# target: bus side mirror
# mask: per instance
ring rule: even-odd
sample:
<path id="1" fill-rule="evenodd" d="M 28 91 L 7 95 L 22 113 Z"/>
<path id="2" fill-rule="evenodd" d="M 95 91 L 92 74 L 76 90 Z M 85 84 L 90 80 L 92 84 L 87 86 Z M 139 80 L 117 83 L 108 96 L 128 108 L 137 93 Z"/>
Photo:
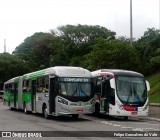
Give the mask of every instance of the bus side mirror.
<path id="1" fill-rule="evenodd" d="M 110 85 L 112 89 L 113 89 L 117 88 L 115 86 L 115 80 L 113 79 L 110 80 Z"/>
<path id="2" fill-rule="evenodd" d="M 150 91 L 150 85 L 148 81 L 146 81 L 147 91 Z"/>

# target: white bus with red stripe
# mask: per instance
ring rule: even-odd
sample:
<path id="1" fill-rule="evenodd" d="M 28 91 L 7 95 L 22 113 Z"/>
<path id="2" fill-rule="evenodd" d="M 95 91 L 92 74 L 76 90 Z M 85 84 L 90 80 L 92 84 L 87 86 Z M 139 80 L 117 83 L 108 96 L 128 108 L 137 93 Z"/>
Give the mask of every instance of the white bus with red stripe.
<path id="1" fill-rule="evenodd" d="M 93 78 L 94 76 L 95 96 L 96 101 L 95 104 L 95 112 L 96 114 L 103 113 L 113 116 L 120 116 L 125 118 L 123 119 L 128 119 L 129 116 L 147 116 L 148 114 L 148 96 L 147 92 L 150 90 L 150 86 L 148 82 L 149 81 L 146 81 L 143 75 L 139 73 L 132 71 L 123 70 L 109 69 L 101 69 L 92 72 Z"/>

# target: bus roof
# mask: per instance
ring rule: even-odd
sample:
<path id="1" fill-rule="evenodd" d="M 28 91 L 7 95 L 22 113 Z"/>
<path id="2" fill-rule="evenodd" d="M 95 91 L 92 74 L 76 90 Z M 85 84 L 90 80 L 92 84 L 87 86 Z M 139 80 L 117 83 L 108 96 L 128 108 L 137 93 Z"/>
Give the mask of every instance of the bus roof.
<path id="1" fill-rule="evenodd" d="M 136 72 L 127 70 L 115 69 L 101 69 L 91 72 L 93 76 L 97 76 L 102 73 L 107 73 L 116 75 L 131 76 L 144 77 L 141 73 Z"/>
<path id="2" fill-rule="evenodd" d="M 18 82 L 19 77 L 15 77 L 5 82 L 5 84 L 9 83 Z"/>
<path id="3" fill-rule="evenodd" d="M 43 76 L 47 75 L 51 75 L 61 77 L 91 77 L 92 75 L 90 71 L 86 69 L 79 67 L 62 66 L 61 66 L 55 66 L 57 67 L 52 67 L 42 70 L 30 73 L 23 75 L 23 78 L 26 79 L 32 79 Z"/>

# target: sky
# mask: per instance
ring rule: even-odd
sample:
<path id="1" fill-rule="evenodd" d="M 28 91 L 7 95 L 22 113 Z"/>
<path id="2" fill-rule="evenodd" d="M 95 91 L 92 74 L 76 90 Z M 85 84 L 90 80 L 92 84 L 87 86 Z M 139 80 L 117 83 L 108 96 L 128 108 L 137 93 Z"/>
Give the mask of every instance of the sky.
<path id="1" fill-rule="evenodd" d="M 103 26 L 112 31 L 116 32 L 117 37 L 121 36 L 130 37 L 130 0 L 0 0 L 0 53 L 4 52 L 4 38 L 6 41 L 6 52 L 12 53 L 18 45 L 20 45 L 24 40 L 26 38 L 32 35 L 37 32 L 50 32 L 50 30 L 55 29 L 59 26 L 65 25 L 69 24 L 74 25 L 80 24 L 85 25 L 98 25 Z M 160 0 L 132 0 L 133 28 L 133 37 L 137 39 L 141 37 L 148 28 L 153 28 L 160 29 Z"/>

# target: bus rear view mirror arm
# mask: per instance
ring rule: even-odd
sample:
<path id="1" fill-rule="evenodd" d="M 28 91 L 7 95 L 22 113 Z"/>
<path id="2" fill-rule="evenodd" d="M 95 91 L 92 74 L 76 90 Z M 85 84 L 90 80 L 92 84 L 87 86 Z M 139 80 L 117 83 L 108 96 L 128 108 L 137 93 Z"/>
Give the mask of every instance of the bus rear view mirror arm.
<path id="1" fill-rule="evenodd" d="M 115 89 L 115 81 L 116 80 L 112 79 L 111 78 L 110 83 L 111 88 Z"/>
<path id="2" fill-rule="evenodd" d="M 147 91 L 150 91 L 150 85 L 148 81 L 146 81 Z"/>

